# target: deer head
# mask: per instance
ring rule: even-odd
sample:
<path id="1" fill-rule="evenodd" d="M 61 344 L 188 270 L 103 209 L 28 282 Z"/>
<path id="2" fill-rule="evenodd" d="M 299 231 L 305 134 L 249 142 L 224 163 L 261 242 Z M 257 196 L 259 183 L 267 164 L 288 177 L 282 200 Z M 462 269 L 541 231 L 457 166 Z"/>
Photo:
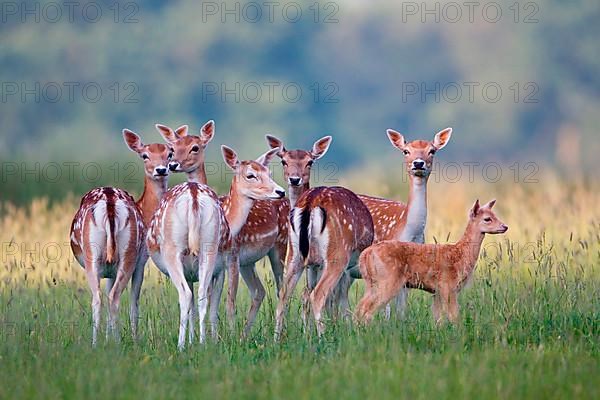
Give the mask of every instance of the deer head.
<path id="1" fill-rule="evenodd" d="M 235 173 L 232 183 L 232 189 L 246 197 L 255 200 L 278 199 L 284 197 L 285 191 L 276 183 L 272 179 L 270 170 L 267 168 L 270 162 L 280 149 L 278 148 L 270 150 L 255 160 L 240 161 L 235 151 L 227 146 L 223 145 L 221 146 L 223 157 L 225 162 Z"/>
<path id="2" fill-rule="evenodd" d="M 139 136 L 132 131 L 124 128 L 123 133 L 124 140 L 129 149 L 138 154 L 144 160 L 144 169 L 146 177 L 156 181 L 166 180 L 168 176 L 169 172 L 168 166 L 173 156 L 173 149 L 165 144 L 155 143 L 147 145 L 143 144 Z"/>
<path id="3" fill-rule="evenodd" d="M 481 207 L 477 199 L 469 214 L 470 224 L 474 224 L 478 228 L 481 233 L 496 234 L 500 234 L 504 233 L 508 230 L 508 226 L 501 221 L 492 210 L 497 200 L 493 200 Z"/>
<path id="4" fill-rule="evenodd" d="M 311 168 L 314 162 L 324 156 L 328 149 L 332 140 L 332 136 L 326 136 L 316 141 L 310 151 L 302 150 L 287 150 L 280 139 L 270 135 L 266 135 L 267 142 L 272 149 L 279 149 L 277 154 L 281 159 L 283 167 L 285 179 L 289 186 L 297 187 L 309 184 Z"/>
<path id="5" fill-rule="evenodd" d="M 410 176 L 428 178 L 431 172 L 435 153 L 445 147 L 450 139 L 452 132 L 452 128 L 446 128 L 435 135 L 433 141 L 417 140 L 407 143 L 402 134 L 391 129 L 387 129 L 387 135 L 392 145 L 402 151 L 405 157 L 406 166 Z"/>
<path id="6" fill-rule="evenodd" d="M 205 161 L 204 152 L 207 145 L 214 137 L 215 125 L 213 119 L 203 124 L 198 136 L 194 135 L 188 135 L 188 126 L 184 125 L 174 130 L 165 125 L 157 124 L 155 125 L 157 129 L 166 142 L 173 148 L 174 152 L 173 160 L 169 164 L 169 169 L 174 172 L 180 172 L 191 173 L 199 169 L 203 170 Z"/>

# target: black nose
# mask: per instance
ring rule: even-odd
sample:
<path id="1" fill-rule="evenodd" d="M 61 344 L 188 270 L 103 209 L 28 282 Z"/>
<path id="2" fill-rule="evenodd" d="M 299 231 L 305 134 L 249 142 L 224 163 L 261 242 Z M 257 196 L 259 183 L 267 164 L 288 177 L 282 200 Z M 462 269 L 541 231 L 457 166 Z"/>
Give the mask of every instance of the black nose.
<path id="1" fill-rule="evenodd" d="M 277 190 L 275 191 L 277 195 L 281 198 L 283 198 L 285 195 L 285 191 L 281 190 Z"/>
<path id="2" fill-rule="evenodd" d="M 163 167 L 159 168 L 155 168 L 157 169 L 155 170 L 158 175 L 167 175 L 167 168 Z"/>
<path id="3" fill-rule="evenodd" d="M 179 166 L 179 163 L 177 162 L 173 162 L 169 163 L 169 169 L 172 171 L 176 171 Z"/>
<path id="4" fill-rule="evenodd" d="M 295 186 L 299 185 L 300 181 L 300 178 L 289 178 L 289 180 L 290 184 Z"/>
<path id="5" fill-rule="evenodd" d="M 423 169 L 425 165 L 425 162 L 423 161 L 413 161 L 413 167 L 416 169 Z"/>

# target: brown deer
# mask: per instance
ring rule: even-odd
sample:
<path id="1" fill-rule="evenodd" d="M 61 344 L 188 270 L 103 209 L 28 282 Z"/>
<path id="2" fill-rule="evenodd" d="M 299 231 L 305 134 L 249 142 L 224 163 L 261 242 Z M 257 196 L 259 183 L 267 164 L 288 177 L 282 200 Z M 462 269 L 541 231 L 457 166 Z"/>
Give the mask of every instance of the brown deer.
<path id="1" fill-rule="evenodd" d="M 361 274 L 366 284 L 366 292 L 357 307 L 356 317 L 359 322 L 369 322 L 378 308 L 390 301 L 404 287 L 419 289 L 434 294 L 433 314 L 438 325 L 446 317 L 453 323 L 457 321 L 459 311 L 457 296 L 473 274 L 485 234 L 503 234 L 509 229 L 492 211 L 495 199 L 480 207 L 478 199 L 469 213 L 469 221 L 462 237 L 456 244 L 420 244 L 389 240 L 374 244 L 363 252 L 359 261 Z"/>
<path id="2" fill-rule="evenodd" d="M 310 184 L 311 170 L 314 162 L 323 157 L 327 153 L 332 141 L 332 136 L 325 136 L 315 142 L 310 150 L 287 150 L 281 140 L 274 136 L 270 135 L 266 135 L 267 142 L 271 148 L 280 148 L 278 155 L 281 159 L 285 179 L 288 184 L 288 193 L 291 207 L 294 207 L 298 199 L 303 194 L 310 189 Z M 308 267 L 306 275 L 307 279 L 307 284 L 302 297 L 303 310 L 302 313 L 305 329 L 309 327 L 310 309 L 310 293 L 314 288 L 322 270 L 318 265 Z M 327 309 L 332 312 L 331 298 Z M 332 298 L 336 298 L 340 297 L 336 290 Z M 343 278 L 349 279 L 344 274 Z M 289 217 L 286 215 L 286 222 Z M 349 285 L 343 285 L 344 288 Z"/>
<path id="3" fill-rule="evenodd" d="M 291 212 L 287 264 L 276 313 L 275 340 L 279 339 L 282 332 L 284 316 L 291 296 L 305 266 L 312 265 L 321 265 L 323 270 L 321 278 L 310 294 L 310 300 L 319 336 L 323 334 L 325 326 L 322 320 L 322 311 L 328 297 L 344 273 L 349 262 L 372 243 L 374 233 L 371 215 L 365 205 L 353 192 L 341 187 L 318 187 L 309 190 L 302 195 Z"/>
<path id="4" fill-rule="evenodd" d="M 230 261 L 237 251 L 235 246 L 236 238 L 244 224 L 255 200 L 282 198 L 285 193 L 272 179 L 267 166 L 278 150 L 270 150 L 255 161 L 240 161 L 234 151 L 226 146 L 221 146 L 225 163 L 235 172 L 227 199 L 221 202 L 215 192 L 206 185 L 192 182 L 177 185 L 168 191 L 153 219 L 148 237 L 148 246 L 152 258 L 161 271 L 170 277 L 179 293 L 180 317 L 178 348 L 182 350 L 185 344 L 186 332 L 189 323 L 188 341 L 193 342 L 193 326 L 194 318 L 190 319 L 190 311 L 194 312 L 192 283 L 198 280 L 198 313 L 200 328 L 200 341 L 205 342 L 204 318 L 207 312 L 209 283 L 214 277 L 222 274 L 225 267 L 236 269 L 238 264 Z M 212 306 L 218 307 L 218 297 L 211 299 Z M 211 321 L 213 336 L 216 332 L 215 325 Z M 238 271 L 229 271 L 234 275 Z"/>
<path id="5" fill-rule="evenodd" d="M 401 134 L 391 129 L 387 129 L 387 135 L 392 145 L 403 152 L 409 179 L 409 194 L 407 203 L 359 194 L 358 196 L 366 205 L 372 215 L 375 232 L 374 244 L 385 240 L 396 240 L 407 242 L 425 243 L 424 236 L 427 217 L 427 183 L 433 167 L 434 155 L 440 150 L 445 147 L 451 138 L 452 128 L 446 128 L 435 135 L 433 141 L 417 140 L 408 143 Z M 348 270 L 349 279 L 346 277 L 340 281 L 340 288 L 335 293 L 340 296 L 336 301 L 347 315 L 349 314 L 348 290 L 354 279 L 359 279 L 361 276 L 358 266 L 352 265 Z M 396 311 L 402 316 L 406 304 L 407 289 L 402 289 L 396 299 Z M 385 316 L 390 317 L 390 309 L 388 305 Z"/>
<path id="6" fill-rule="evenodd" d="M 93 325 L 92 344 L 96 345 L 98 332 L 100 328 L 101 301 L 100 280 L 108 277 L 107 286 L 109 313 L 107 335 L 111 333 L 118 339 L 118 313 L 121 295 L 127 283 L 132 282 L 130 313 L 130 321 L 133 337 L 137 339 L 137 327 L 139 315 L 139 299 L 145 264 L 148 258 L 145 242 L 146 227 L 163 194 L 167 190 L 168 164 L 172 156 L 172 149 L 163 144 L 154 144 L 144 145 L 135 133 L 127 129 L 123 131 L 125 143 L 144 160 L 144 192 L 137 202 L 124 190 L 111 187 L 94 188 L 82 198 L 80 206 L 72 222 L 70 234 L 70 243 L 74 256 L 85 271 L 92 295 Z"/>
<path id="7" fill-rule="evenodd" d="M 243 336 L 249 333 L 265 295 L 265 289 L 256 272 L 255 263 L 266 256 L 269 258 L 276 285 L 279 291 L 283 274 L 283 259 L 285 255 L 287 243 L 287 217 L 289 213 L 289 203 L 287 199 L 268 200 L 255 201 L 241 230 L 236 236 L 235 251 L 232 255 L 232 262 L 239 262 L 241 275 L 249 289 L 252 301 L 248 314 Z M 174 148 L 175 154 L 173 160 L 169 166 L 172 172 L 186 172 L 189 182 L 196 182 L 207 184 L 204 151 L 209 142 L 213 139 L 215 132 L 215 126 L 214 121 L 210 120 L 202 126 L 199 135 L 189 135 L 187 128 L 174 130 L 164 125 L 156 125 L 163 138 Z M 224 275 L 216 274 L 211 285 L 210 314 L 211 323 L 216 323 L 218 316 L 218 307 L 224 281 Z M 231 314 L 238 287 L 234 282 L 229 291 L 228 309 Z M 228 202 L 228 195 L 220 196 L 220 202 Z M 216 271 L 224 271 L 220 266 Z"/>

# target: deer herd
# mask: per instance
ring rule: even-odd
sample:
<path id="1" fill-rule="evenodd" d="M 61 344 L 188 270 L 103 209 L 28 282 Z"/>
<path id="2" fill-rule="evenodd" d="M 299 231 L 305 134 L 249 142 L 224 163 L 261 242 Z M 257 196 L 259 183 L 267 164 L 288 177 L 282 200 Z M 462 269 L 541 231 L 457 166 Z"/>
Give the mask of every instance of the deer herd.
<path id="1" fill-rule="evenodd" d="M 482 206 L 476 201 L 470 211 L 464 236 L 455 244 L 424 244 L 427 215 L 427 185 L 436 152 L 445 147 L 451 138 L 452 128 L 441 130 L 432 140 L 405 141 L 403 135 L 391 129 L 386 133 L 393 146 L 403 152 L 409 179 L 409 195 L 406 203 L 356 193 L 344 187 L 310 187 L 311 168 L 329 149 L 333 137 L 326 136 L 316 141 L 310 150 L 288 150 L 280 139 L 266 135 L 269 150 L 254 160 L 241 160 L 232 148 L 222 145 L 221 150 L 225 165 L 233 171 L 229 193 L 220 197 L 208 184 L 205 168 L 205 151 L 215 134 L 215 121 L 208 121 L 196 135 L 189 134 L 187 124 L 174 130 L 164 125 L 155 125 L 166 143 L 144 144 L 138 135 L 125 128 L 122 135 L 130 150 L 138 154 L 144 165 L 144 190 L 137 202 L 124 190 L 111 187 L 94 188 L 84 196 L 71 225 L 70 243 L 75 257 L 85 271 L 92 295 L 92 345 L 97 343 L 101 314 L 101 279 L 105 277 L 108 306 L 107 335 L 119 339 L 118 319 L 120 299 L 127 283 L 131 281 L 130 320 L 134 340 L 138 336 L 139 300 L 146 261 L 151 258 L 160 271 L 170 278 L 178 293 L 180 316 L 178 348 L 193 343 L 197 325 L 200 343 L 206 340 L 206 315 L 212 337 L 217 338 L 218 313 L 226 274 L 228 278 L 226 312 L 231 325 L 234 321 L 239 274 L 249 288 L 251 301 L 242 335 L 248 337 L 266 292 L 256 269 L 256 262 L 268 256 L 278 294 L 274 337 L 278 341 L 283 333 L 286 312 L 300 276 L 306 270 L 307 282 L 302 298 L 304 323 L 307 328 L 313 315 L 318 335 L 323 335 L 326 326 L 324 314 L 352 316 L 348 294 L 354 279 L 364 279 L 366 290 L 353 315 L 356 323 L 368 323 L 379 309 L 386 305 L 385 317 L 390 318 L 393 303 L 398 314 L 402 317 L 408 289 L 420 289 L 433 294 L 433 315 L 437 323 L 458 320 L 457 295 L 473 273 L 485 233 L 504 233 L 509 228 L 493 213 L 494 200 Z M 276 156 L 281 160 L 288 193 L 272 179 L 269 164 Z M 188 181 L 168 189 L 169 173 L 185 173 Z"/>

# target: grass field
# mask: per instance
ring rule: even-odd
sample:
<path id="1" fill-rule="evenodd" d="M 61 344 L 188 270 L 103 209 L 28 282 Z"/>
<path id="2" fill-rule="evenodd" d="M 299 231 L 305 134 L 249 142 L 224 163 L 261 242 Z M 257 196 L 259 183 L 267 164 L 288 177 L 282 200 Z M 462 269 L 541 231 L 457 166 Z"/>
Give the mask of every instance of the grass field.
<path id="1" fill-rule="evenodd" d="M 323 339 L 302 331 L 297 300 L 290 311 L 286 335 L 281 345 L 272 342 L 275 301 L 272 281 L 251 338 L 243 343 L 238 340 L 249 297 L 241 285 L 236 331 L 230 332 L 223 322 L 219 342 L 193 346 L 181 354 L 176 349 L 178 311 L 176 289 L 149 263 L 141 300 L 141 340 L 133 344 L 127 325 L 127 300 L 121 310 L 123 338 L 120 343 L 102 341 L 96 349 L 90 347 L 91 331 L 90 297 L 82 269 L 73 261 L 68 244 L 68 228 L 78 200 L 73 197 L 52 205 L 41 199 L 21 208 L 3 204 L 0 210 L 0 239 L 2 254 L 0 262 L 0 398 L 83 398 L 87 397 L 170 398 L 175 396 L 253 398 L 506 398 L 600 398 L 600 187 L 587 181 L 572 183 L 547 175 L 537 184 L 509 183 L 486 184 L 430 183 L 430 207 L 427 241 L 454 241 L 462 234 L 467 210 L 478 195 L 482 201 L 498 198 L 497 213 L 511 228 L 505 236 L 487 237 L 472 285 L 460 295 L 461 315 L 458 325 L 438 328 L 432 323 L 429 294 L 411 291 L 405 320 L 377 320 L 365 329 L 342 322 L 332 323 Z M 362 179 L 356 175 L 341 183 L 350 187 L 403 199 L 402 186 Z M 352 287 L 353 305 L 362 292 L 362 285 Z M 260 263 L 259 270 L 269 280 L 267 265 Z"/>

